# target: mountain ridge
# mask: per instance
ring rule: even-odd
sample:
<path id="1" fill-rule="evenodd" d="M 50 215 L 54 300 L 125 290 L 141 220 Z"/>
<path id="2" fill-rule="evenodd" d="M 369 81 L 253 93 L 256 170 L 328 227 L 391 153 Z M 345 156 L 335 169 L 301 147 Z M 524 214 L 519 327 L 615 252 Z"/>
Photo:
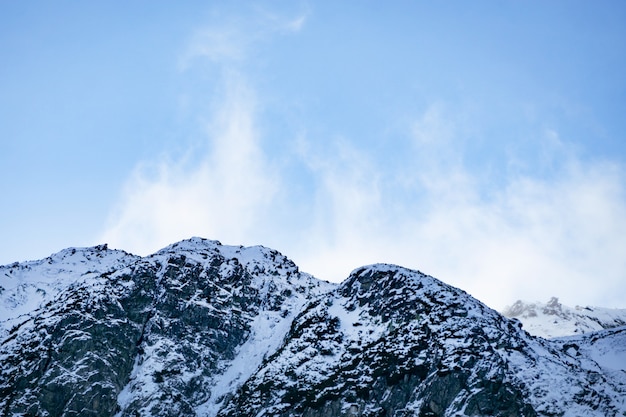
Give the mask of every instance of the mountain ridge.
<path id="1" fill-rule="evenodd" d="M 327 283 L 300 271 L 294 263 L 279 252 L 263 247 L 228 246 L 199 237 L 175 243 L 149 256 L 139 257 L 102 246 L 68 249 L 43 260 L 0 267 L 0 301 L 4 307 L 0 340 L 0 409 L 5 415 L 200 416 L 449 416 L 456 415 L 533 416 L 619 416 L 626 411 L 621 350 L 616 348 L 625 336 L 620 330 L 592 337 L 593 333 L 552 341 L 534 337 L 522 329 L 519 321 L 508 319 L 462 291 L 425 274 L 394 265 L 376 264 L 357 268 L 340 284 Z M 46 291 L 42 299 L 36 289 Z"/>

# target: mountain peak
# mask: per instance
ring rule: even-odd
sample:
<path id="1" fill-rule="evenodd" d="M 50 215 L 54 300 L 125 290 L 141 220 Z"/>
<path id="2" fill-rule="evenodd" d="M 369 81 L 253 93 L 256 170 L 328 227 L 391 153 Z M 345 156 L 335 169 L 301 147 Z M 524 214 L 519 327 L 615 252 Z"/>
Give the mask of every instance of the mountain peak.
<path id="1" fill-rule="evenodd" d="M 162 249 L 156 252 L 156 254 L 163 253 L 168 253 L 180 251 L 190 251 L 207 250 L 214 249 L 223 245 L 219 240 L 212 240 L 199 237 L 193 237 L 191 238 L 182 240 L 169 245 Z"/>
<path id="2" fill-rule="evenodd" d="M 502 312 L 504 316 L 517 319 L 521 321 L 525 330 L 536 336 L 547 338 L 561 337 L 592 332 L 604 329 L 608 329 L 626 325 L 626 309 L 613 309 L 597 307 L 583 307 L 579 306 L 571 307 L 562 304 L 557 297 L 552 297 L 546 302 L 526 302 L 519 300 Z"/>

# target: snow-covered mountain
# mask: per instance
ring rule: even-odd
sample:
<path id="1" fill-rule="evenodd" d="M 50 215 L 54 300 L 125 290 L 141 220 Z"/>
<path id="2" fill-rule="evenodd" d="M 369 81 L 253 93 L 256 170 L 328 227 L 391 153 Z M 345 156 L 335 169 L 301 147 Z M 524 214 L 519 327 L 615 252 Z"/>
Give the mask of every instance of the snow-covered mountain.
<path id="1" fill-rule="evenodd" d="M 423 273 L 381 263 L 356 269 L 342 284 L 330 284 L 299 271 L 296 265 L 278 252 L 262 247 L 225 246 L 216 241 L 195 238 L 177 243 L 145 258 L 100 247 L 66 250 L 43 260 L 0 267 L 1 330 L 0 341 L 0 414 L 10 416 L 272 416 L 626 416 L 624 369 L 626 329 L 618 328 L 553 340 L 533 337 L 521 329 L 519 321 L 506 318 L 463 292 Z"/>
<path id="2" fill-rule="evenodd" d="M 613 309 L 597 307 L 582 307 L 578 306 L 574 308 L 562 305 L 556 297 L 552 297 L 547 303 L 536 302 L 530 303 L 519 300 L 503 311 L 504 315 L 510 318 L 515 318 L 521 321 L 525 330 L 533 335 L 548 338 L 561 337 L 587 333 L 626 325 L 626 309 Z"/>

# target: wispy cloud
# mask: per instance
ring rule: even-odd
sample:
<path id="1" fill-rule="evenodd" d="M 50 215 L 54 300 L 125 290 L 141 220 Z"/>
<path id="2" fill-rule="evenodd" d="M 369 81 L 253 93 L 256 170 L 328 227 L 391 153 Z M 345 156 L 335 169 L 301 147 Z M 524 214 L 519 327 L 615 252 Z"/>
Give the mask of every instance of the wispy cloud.
<path id="1" fill-rule="evenodd" d="M 196 235 L 218 238 L 226 242 L 254 244 L 262 240 L 260 236 L 268 230 L 272 205 L 281 188 L 281 179 L 261 147 L 262 138 L 257 123 L 259 101 L 249 78 L 242 69 L 250 58 L 253 46 L 278 33 L 299 31 L 306 20 L 306 14 L 285 18 L 259 11 L 252 17 L 243 20 L 221 16 L 206 27 L 195 32 L 180 58 L 179 66 L 183 76 L 190 69 L 201 71 L 206 68 L 216 68 L 213 97 L 203 97 L 209 104 L 209 114 L 200 115 L 200 120 L 205 120 L 206 143 L 189 149 L 187 155 L 177 160 L 167 155 L 160 160 L 140 163 L 129 180 L 100 240 L 109 242 L 113 245 L 142 254 L 147 254 L 174 241 Z"/>
<path id="2" fill-rule="evenodd" d="M 187 70 L 202 59 L 220 67 L 218 96 L 211 99 L 212 109 L 207 126 L 207 145 L 190 150 L 187 157 L 140 164 L 130 180 L 100 240 L 144 255 L 179 239 L 200 235 L 234 244 L 264 244 L 283 251 L 305 269 L 321 278 L 339 281 L 359 265 L 386 261 L 420 269 L 468 291 L 494 307 L 502 307 L 518 298 L 533 299 L 557 295 L 567 302 L 622 306 L 626 295 L 623 283 L 626 266 L 626 181 L 623 167 L 604 161 L 583 161 L 554 128 L 542 133 L 539 165 L 551 165 L 551 176 L 533 175 L 531 169 L 503 171 L 497 180 L 472 171 L 464 162 L 466 119 L 452 116 L 443 102 L 434 103 L 405 127 L 408 140 L 398 151 L 398 162 L 386 161 L 348 136 L 319 141 L 302 134 L 287 143 L 274 143 L 258 125 L 263 102 L 243 68 L 253 46 L 270 35 L 302 30 L 308 14 L 284 20 L 267 14 L 243 32 L 240 25 L 219 25 L 197 32 L 180 64 Z M 528 161 L 512 152 L 502 166 L 516 167 Z M 277 163 L 289 159 L 289 167 Z"/>
<path id="3" fill-rule="evenodd" d="M 119 206 L 112 216 L 110 226 L 104 234 L 103 239 L 123 248 L 143 253 L 148 253 L 176 240 L 196 235 L 217 237 L 234 242 L 249 242 L 248 237 L 252 228 L 261 221 L 277 190 L 277 180 L 259 145 L 259 139 L 255 125 L 255 113 L 256 99 L 253 92 L 240 80 L 228 80 L 225 95 L 220 107 L 207 127 L 210 142 L 209 151 L 198 158 L 191 149 L 188 156 L 179 160 L 164 159 L 155 163 L 146 163 L 139 166 L 129 181 Z"/>
<path id="4" fill-rule="evenodd" d="M 189 69 L 196 61 L 204 59 L 223 67 L 229 67 L 243 63 L 251 57 L 254 48 L 278 35 L 297 33 L 304 27 L 309 14 L 308 9 L 294 16 L 287 16 L 279 15 L 266 9 L 256 8 L 251 15 L 241 14 L 236 17 L 220 15 L 209 25 L 195 32 L 180 58 L 178 67 L 183 71 Z"/>
<path id="5" fill-rule="evenodd" d="M 593 164 L 585 167 L 571 162 L 556 178 L 550 180 L 528 177 L 512 179 L 503 189 L 493 190 L 490 198 L 477 198 L 478 190 L 462 190 L 469 197 L 453 200 L 430 197 L 435 201 L 425 220 L 416 225 L 415 233 L 426 240 L 421 244 L 426 262 L 433 263 L 432 272 L 445 277 L 493 305 L 501 305 L 516 298 L 534 299 L 538 297 L 547 298 L 551 293 L 573 303 L 592 302 L 619 305 L 624 294 L 620 284 L 626 267 L 626 263 L 620 254 L 626 249 L 623 234 L 626 230 L 623 173 L 615 167 L 605 164 Z"/>
<path id="6" fill-rule="evenodd" d="M 554 294 L 571 303 L 591 303 L 620 306 L 626 294 L 623 288 L 626 260 L 621 254 L 626 253 L 626 180 L 622 167 L 603 161 L 583 162 L 568 145 L 559 139 L 555 130 L 546 132 L 543 155 L 558 167 L 551 177 L 514 174 L 492 182 L 467 170 L 456 154 L 461 146 L 454 127 L 457 123 L 444 113 L 439 103 L 418 117 L 412 129 L 417 146 L 413 150 L 418 163 L 414 170 L 388 164 L 380 169 L 372 160 L 372 155 L 362 154 L 347 142 L 319 157 L 308 148 L 309 165 L 318 179 L 315 200 L 317 222 L 311 226 L 306 247 L 294 251 L 304 268 L 324 277 L 340 280 L 353 268 L 365 263 L 390 262 L 421 269 L 465 290 L 491 305 L 500 308 L 516 299 L 546 299 Z"/>

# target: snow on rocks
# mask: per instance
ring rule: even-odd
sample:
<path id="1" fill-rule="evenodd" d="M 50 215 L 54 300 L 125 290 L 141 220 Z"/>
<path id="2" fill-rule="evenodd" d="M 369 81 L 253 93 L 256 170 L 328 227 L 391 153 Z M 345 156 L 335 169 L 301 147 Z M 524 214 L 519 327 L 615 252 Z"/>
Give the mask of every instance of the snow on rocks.
<path id="1" fill-rule="evenodd" d="M 93 247 L 85 248 L 69 248 L 54 254 L 42 260 L 10 264 L 0 267 L 0 338 L 6 337 L 11 328 L 21 322 L 35 311 L 53 300 L 63 291 L 73 285 L 78 285 L 89 280 L 97 280 L 100 276 L 120 269 L 137 261 L 139 257 L 122 251 L 108 249 L 106 244 Z"/>
<path id="2" fill-rule="evenodd" d="M 294 263 L 278 252 L 262 246 L 231 246 L 200 238 L 192 238 L 169 246 L 144 259 L 104 247 L 68 249 L 43 260 L 0 267 L 0 365 L 0 409 L 6 415 L 76 415 L 88 410 L 103 416 L 277 416 L 306 415 L 310 417 L 407 415 L 503 415 L 617 416 L 625 413 L 626 331 L 624 327 L 593 331 L 595 325 L 617 324 L 622 316 L 598 308 L 587 322 L 554 300 L 543 306 L 516 304 L 514 314 L 522 320 L 542 315 L 543 319 L 585 323 L 584 334 L 547 340 L 525 333 L 519 321 L 504 317 L 462 291 L 425 274 L 393 265 L 379 264 L 358 268 L 340 285 L 326 283 L 300 271 Z"/>
<path id="3" fill-rule="evenodd" d="M 502 315 L 520 320 L 525 330 L 533 335 L 545 338 L 553 338 L 586 333 L 626 325 L 626 309 L 614 309 L 595 307 L 585 307 L 577 306 L 573 308 L 561 304 L 557 297 L 552 297 L 547 303 L 535 302 L 530 303 L 519 300 L 504 310 Z"/>

